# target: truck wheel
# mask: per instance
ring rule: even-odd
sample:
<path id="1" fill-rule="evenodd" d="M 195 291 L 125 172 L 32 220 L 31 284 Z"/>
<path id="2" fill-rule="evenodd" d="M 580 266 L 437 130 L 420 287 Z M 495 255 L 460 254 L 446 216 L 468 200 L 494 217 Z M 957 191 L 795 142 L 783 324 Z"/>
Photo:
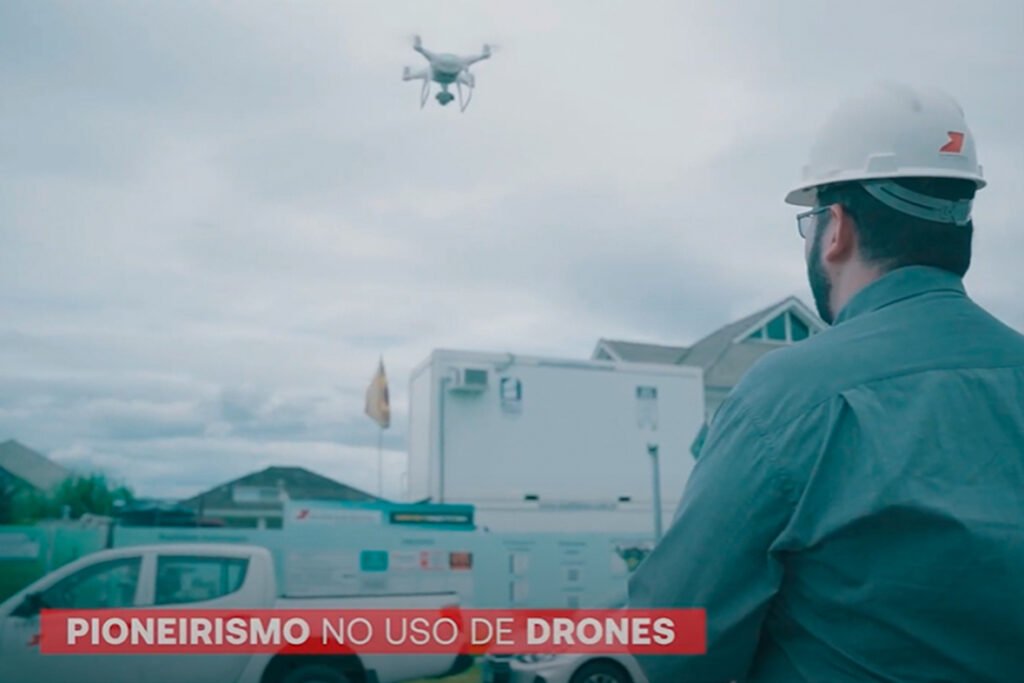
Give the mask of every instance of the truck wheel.
<path id="1" fill-rule="evenodd" d="M 340 671 L 328 666 L 311 664 L 309 665 L 302 665 L 291 671 L 281 679 L 281 683 L 349 683 L 349 679 Z"/>
<path id="2" fill-rule="evenodd" d="M 595 661 L 586 664 L 579 668 L 572 676 L 570 683 L 632 683 L 632 679 L 624 668 L 614 662 L 606 661 Z"/>

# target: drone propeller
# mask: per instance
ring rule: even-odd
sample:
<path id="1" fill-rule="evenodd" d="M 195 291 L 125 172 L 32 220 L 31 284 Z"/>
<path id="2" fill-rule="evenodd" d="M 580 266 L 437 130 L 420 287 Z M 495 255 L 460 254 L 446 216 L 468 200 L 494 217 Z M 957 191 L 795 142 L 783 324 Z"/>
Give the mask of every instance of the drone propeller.
<path id="1" fill-rule="evenodd" d="M 429 68 L 425 68 L 414 71 L 411 67 L 406 66 L 403 68 L 402 79 L 405 81 L 420 79 L 427 80 L 430 78 L 430 72 Z"/>
<path id="2" fill-rule="evenodd" d="M 481 51 L 477 54 L 464 56 L 462 59 L 466 67 L 476 63 L 490 58 L 496 49 L 494 44 L 485 43 L 482 47 Z"/>

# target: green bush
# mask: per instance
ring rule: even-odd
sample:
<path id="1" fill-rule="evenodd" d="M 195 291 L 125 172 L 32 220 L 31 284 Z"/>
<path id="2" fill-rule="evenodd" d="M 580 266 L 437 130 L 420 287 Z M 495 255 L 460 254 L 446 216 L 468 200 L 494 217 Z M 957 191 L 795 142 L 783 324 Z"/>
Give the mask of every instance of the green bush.
<path id="1" fill-rule="evenodd" d="M 41 520 L 63 518 L 66 509 L 71 519 L 77 519 L 84 514 L 111 515 L 115 510 L 118 502 L 129 503 L 133 500 L 133 494 L 127 487 L 111 485 L 103 474 L 93 474 L 69 477 L 48 494 L 33 489 L 5 486 L 0 496 L 0 524 L 25 524 Z"/>

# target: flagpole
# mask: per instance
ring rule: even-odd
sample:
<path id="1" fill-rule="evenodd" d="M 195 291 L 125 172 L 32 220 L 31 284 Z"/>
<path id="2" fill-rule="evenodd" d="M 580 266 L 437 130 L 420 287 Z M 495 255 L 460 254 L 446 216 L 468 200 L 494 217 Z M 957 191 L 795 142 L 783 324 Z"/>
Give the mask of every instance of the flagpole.
<path id="1" fill-rule="evenodd" d="M 383 498 L 383 453 L 382 448 L 383 430 L 390 425 L 390 406 L 387 381 L 382 356 L 379 361 L 378 368 L 366 392 L 366 403 L 364 411 L 378 426 L 377 452 L 378 498 Z"/>
<path id="2" fill-rule="evenodd" d="M 378 429 L 378 497 L 383 499 L 383 471 L 382 448 L 382 443 L 383 427 L 379 426 Z"/>

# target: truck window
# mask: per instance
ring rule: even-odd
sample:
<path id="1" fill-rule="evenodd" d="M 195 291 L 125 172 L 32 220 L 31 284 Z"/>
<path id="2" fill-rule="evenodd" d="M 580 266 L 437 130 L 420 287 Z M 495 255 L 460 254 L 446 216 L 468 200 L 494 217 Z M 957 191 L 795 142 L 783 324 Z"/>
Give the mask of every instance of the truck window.
<path id="1" fill-rule="evenodd" d="M 245 577 L 248 560 L 240 558 L 206 557 L 199 556 L 160 556 L 157 565 L 155 595 L 155 605 L 179 604 L 212 600 L 228 595 L 240 589 Z"/>
<path id="2" fill-rule="evenodd" d="M 89 609 L 130 607 L 134 605 L 141 561 L 140 557 L 132 557 L 98 563 L 84 568 L 62 579 L 44 591 L 41 597 L 46 607 L 61 609 Z"/>

